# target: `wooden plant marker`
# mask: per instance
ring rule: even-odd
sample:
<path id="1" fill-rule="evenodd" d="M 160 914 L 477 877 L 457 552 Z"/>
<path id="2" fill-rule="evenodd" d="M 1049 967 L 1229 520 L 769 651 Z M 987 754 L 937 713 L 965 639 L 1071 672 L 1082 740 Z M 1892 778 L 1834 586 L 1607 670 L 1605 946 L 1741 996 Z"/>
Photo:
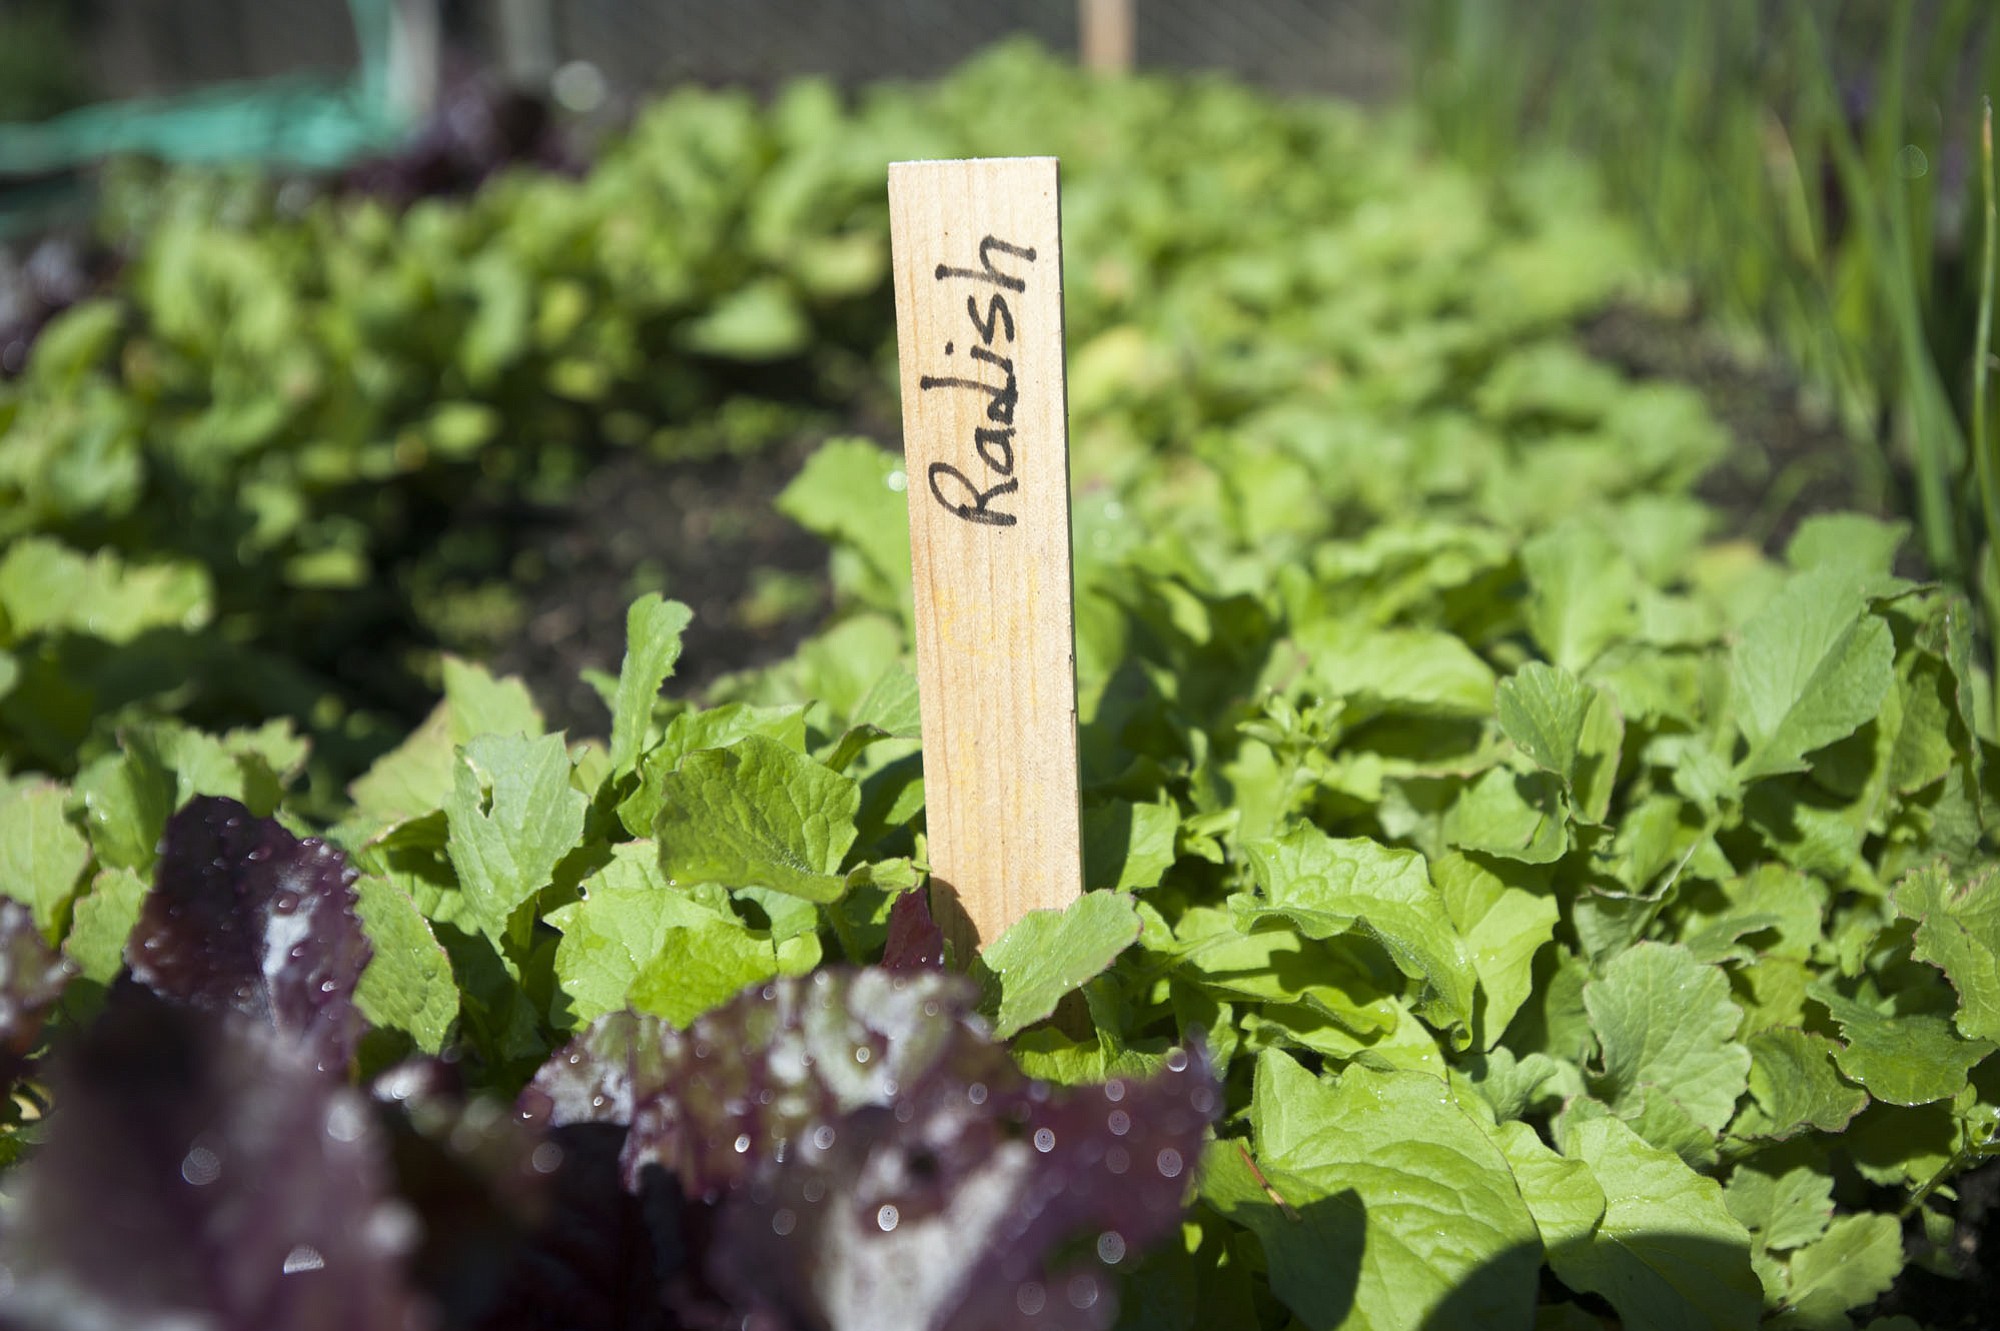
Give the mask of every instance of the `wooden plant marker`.
<path id="1" fill-rule="evenodd" d="M 1082 892 L 1058 166 L 1053 157 L 894 163 L 889 168 L 890 215 L 915 597 L 915 619 L 933 908 L 962 958 L 1031 910 L 1069 906 Z"/>

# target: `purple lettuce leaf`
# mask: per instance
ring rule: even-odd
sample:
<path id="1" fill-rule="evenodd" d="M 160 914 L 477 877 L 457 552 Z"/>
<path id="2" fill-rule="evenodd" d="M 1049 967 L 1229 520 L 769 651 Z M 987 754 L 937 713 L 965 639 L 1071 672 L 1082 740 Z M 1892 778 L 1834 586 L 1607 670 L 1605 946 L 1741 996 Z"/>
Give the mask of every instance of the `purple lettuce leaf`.
<path id="1" fill-rule="evenodd" d="M 359 1095 L 320 1073 L 290 1040 L 254 1022 L 177 1007 L 131 985 L 120 985 L 98 1021 L 61 1052 L 50 1072 L 55 1104 L 44 1145 L 22 1169 L 0 1249 L 0 1325 L 54 1331 L 111 1326 L 199 1326 L 215 1331 L 336 1331 L 423 1326 L 401 1272 L 416 1225 L 407 1208 L 386 1198 L 387 1170 L 368 1106 Z"/>
<path id="2" fill-rule="evenodd" d="M 74 966 L 50 947 L 37 929 L 29 907 L 10 899 L 0 899 L 0 1096 L 25 1072 L 29 1057 L 39 1041 L 44 1019 L 75 972 Z"/>
<path id="3" fill-rule="evenodd" d="M 546 1211 L 549 1178 L 562 1164 L 561 1150 L 546 1145 L 542 1134 L 521 1123 L 508 1104 L 489 1098 L 467 1098 L 457 1066 L 443 1059 L 415 1059 L 383 1072 L 370 1085 L 400 1198 L 422 1222 L 409 1267 L 411 1281 L 440 1307 L 449 1326 L 466 1326 L 491 1309 L 509 1275 L 517 1251 Z"/>
<path id="4" fill-rule="evenodd" d="M 894 1325 L 938 1331 L 1079 1331 L 1110 1326 L 1118 1309 L 1111 1274 L 1176 1227 L 1218 1092 L 1205 1060 L 1179 1055 L 1178 1065 L 1149 1080 L 1082 1088 L 1058 1098 L 1036 1082 L 990 1091 L 982 1105 L 963 1087 L 942 1080 L 899 1099 L 895 1109 L 871 1109 L 848 1117 L 825 1152 L 804 1151 L 799 1165 L 774 1169 L 768 1184 L 732 1195 L 725 1203 L 710 1265 L 718 1287 L 767 1326 L 855 1328 Z"/>
<path id="5" fill-rule="evenodd" d="M 713 1207 L 686 1201 L 674 1179 L 657 1168 L 644 1170 L 636 1194 L 620 1186 L 620 1154 L 627 1131 L 614 1124 L 581 1123 L 551 1129 L 540 1148 L 561 1151 L 545 1216 L 526 1240 L 508 1252 L 508 1275 L 500 1292 L 475 1320 L 451 1322 L 474 1331 L 737 1331 L 742 1319 L 704 1280 L 691 1254 L 704 1247 Z"/>
<path id="6" fill-rule="evenodd" d="M 235 800 L 198 796 L 166 822 L 154 884 L 126 947 L 125 958 L 134 980 L 163 997 L 207 1011 L 234 1010 L 263 1020 L 302 1043 L 322 1071 L 344 1071 L 365 1027 L 353 996 L 372 951 L 356 914 L 355 872 L 340 852 L 315 838 L 298 839 L 273 819 L 257 818 Z"/>
<path id="7" fill-rule="evenodd" d="M 625 1011 L 601 1017 L 546 1063 L 520 1099 L 527 1118 L 550 1123 L 611 1122 L 632 1125 L 621 1162 L 624 1185 L 636 1189 L 642 1169 L 656 1163 L 675 1175 L 688 1192 L 712 1200 L 749 1178 L 763 1159 L 783 1157 L 792 1143 L 809 1139 L 818 1127 L 866 1107 L 891 1106 L 901 1087 L 913 1086 L 940 1062 L 961 1085 L 1019 1076 L 1006 1054 L 971 1026 L 975 988 L 964 978 L 936 972 L 901 975 L 875 970 L 821 971 L 808 978 L 775 980 L 678 1030 L 659 1018 Z"/>
<path id="8" fill-rule="evenodd" d="M 929 908 L 926 893 L 920 889 L 900 895 L 890 907 L 887 938 L 882 963 L 884 969 L 900 972 L 944 969 L 945 939 Z"/>
<path id="9" fill-rule="evenodd" d="M 521 1099 L 531 1121 L 630 1123 L 622 1154 L 622 1180 L 630 1189 L 656 1164 L 717 1208 L 703 1261 L 708 1276 L 757 1331 L 888 1326 L 918 1331 L 1085 1331 L 1110 1325 L 1116 1306 L 1108 1272 L 1175 1227 L 1219 1094 L 1205 1057 L 1178 1053 L 1158 1077 L 1059 1091 L 1025 1077 L 972 1012 L 976 991 L 962 976 L 871 969 L 776 981 L 678 1030 L 632 1013 L 604 1017 L 548 1063 Z"/>
<path id="10" fill-rule="evenodd" d="M 371 1087 L 386 1126 L 400 1196 L 422 1220 L 422 1237 L 411 1258 L 411 1281 L 434 1301 L 443 1331 L 736 1331 L 741 1319 L 697 1277 L 682 1235 L 698 1231 L 712 1208 L 687 1204 L 671 1179 L 658 1169 L 647 1170 L 637 1196 L 621 1187 L 618 1160 L 626 1129 L 612 1124 L 579 1124 L 543 1132 L 502 1102 L 465 1096 L 455 1064 L 434 1059 L 410 1061 L 382 1074 Z"/>

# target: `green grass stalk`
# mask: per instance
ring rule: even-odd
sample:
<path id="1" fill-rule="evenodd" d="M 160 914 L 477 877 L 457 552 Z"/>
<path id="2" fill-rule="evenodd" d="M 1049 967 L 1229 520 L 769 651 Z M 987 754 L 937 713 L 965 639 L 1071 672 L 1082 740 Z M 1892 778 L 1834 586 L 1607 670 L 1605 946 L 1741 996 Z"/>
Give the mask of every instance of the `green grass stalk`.
<path id="1" fill-rule="evenodd" d="M 1888 323 L 1889 379 L 1899 388 L 1913 452 L 1918 527 L 1926 555 L 1936 575 L 1962 584 L 1970 580 L 1959 537 L 1959 513 L 1951 495 L 1964 459 L 1963 441 L 1928 341 L 1918 267 L 1919 244 L 1911 216 L 1910 186 L 1895 169 L 1897 147 L 1905 119 L 1903 70 L 1907 60 L 1912 6 L 1897 6 L 1880 66 L 1885 92 L 1866 140 L 1839 118 L 1831 55 L 1810 10 L 1801 2 L 1795 9 L 1804 68 L 1812 72 L 1815 92 L 1827 114 L 1827 132 L 1837 178 L 1850 206 L 1864 274 L 1877 288 L 1882 312 Z M 1886 199 L 1877 195 L 1876 176 L 1888 179 Z"/>
<path id="2" fill-rule="evenodd" d="M 1996 715 L 2000 715 L 2000 627 L 2000 595 L 2000 493 L 2000 441 L 1991 430 L 1989 415 L 1993 309 L 1995 297 L 1996 250 L 2000 250 L 2000 236 L 1996 236 L 1996 209 L 1993 142 L 1993 106 L 1990 96 L 1983 99 L 1980 154 L 1983 197 L 1983 247 L 1974 348 L 1971 445 L 1974 453 L 1985 536 L 1983 577 L 1979 581 L 1987 603 L 1987 621 L 1994 654 L 1993 682 L 1996 692 Z"/>

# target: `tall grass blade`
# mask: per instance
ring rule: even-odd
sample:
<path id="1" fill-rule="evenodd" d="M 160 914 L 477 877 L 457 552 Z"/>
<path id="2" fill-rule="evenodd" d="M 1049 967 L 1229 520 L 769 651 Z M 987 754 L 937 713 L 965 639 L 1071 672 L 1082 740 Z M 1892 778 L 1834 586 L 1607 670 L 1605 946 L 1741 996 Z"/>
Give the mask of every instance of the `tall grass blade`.
<path id="1" fill-rule="evenodd" d="M 1996 235 L 1996 212 L 1993 141 L 1993 106 L 1990 96 L 1983 99 L 1980 154 L 1983 196 L 1983 248 L 1974 349 L 1972 405 L 1972 440 L 1984 526 L 1985 548 L 1981 587 L 1986 604 L 1988 634 L 1994 649 L 1995 714 L 2000 716 L 2000 455 L 2000 441 L 1991 430 L 1989 414 L 1992 360 L 1992 320 L 1995 297 L 1996 250 L 2000 250 L 2000 235 Z"/>

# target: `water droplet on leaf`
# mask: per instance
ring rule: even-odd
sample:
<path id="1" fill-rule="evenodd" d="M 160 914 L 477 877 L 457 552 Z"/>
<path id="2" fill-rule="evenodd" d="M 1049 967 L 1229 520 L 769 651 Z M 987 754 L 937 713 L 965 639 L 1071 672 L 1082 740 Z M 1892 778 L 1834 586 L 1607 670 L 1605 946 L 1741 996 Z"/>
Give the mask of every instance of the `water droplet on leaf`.
<path id="1" fill-rule="evenodd" d="M 338 1142 L 351 1143 L 358 1139 L 364 1128 L 362 1112 L 357 1105 L 347 1099 L 340 1099 L 330 1108 L 326 1117 L 326 1131 L 329 1137 Z"/>
<path id="2" fill-rule="evenodd" d="M 283 1261 L 282 1272 L 287 1275 L 323 1269 L 325 1265 L 324 1257 L 317 1249 L 307 1244 L 297 1244 L 289 1251 Z"/>
<path id="3" fill-rule="evenodd" d="M 181 1169 L 182 1176 L 189 1184 L 199 1187 L 210 1185 L 221 1176 L 221 1159 L 215 1151 L 203 1145 L 196 1145 L 185 1155 Z"/>

